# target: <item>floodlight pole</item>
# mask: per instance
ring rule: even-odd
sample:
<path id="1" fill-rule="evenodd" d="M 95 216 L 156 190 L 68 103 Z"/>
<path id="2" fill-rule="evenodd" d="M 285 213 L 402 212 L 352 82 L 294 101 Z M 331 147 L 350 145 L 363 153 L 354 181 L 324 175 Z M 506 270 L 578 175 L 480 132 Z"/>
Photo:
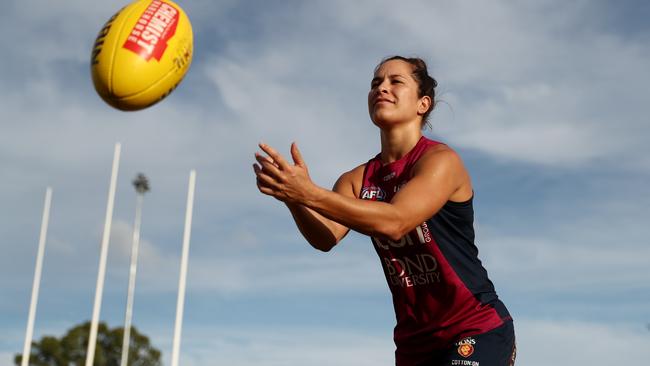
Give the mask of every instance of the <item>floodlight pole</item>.
<path id="1" fill-rule="evenodd" d="M 96 345 L 99 317 L 100 313 L 107 259 L 114 204 L 117 177 L 119 166 L 121 147 L 121 143 L 116 143 L 115 145 L 110 184 L 106 212 L 104 230 L 101 245 L 100 259 L 93 310 L 85 366 L 93 366 Z"/>
<path id="2" fill-rule="evenodd" d="M 149 184 L 147 179 L 143 174 L 139 174 L 133 182 L 132 182 L 137 192 L 136 203 L 136 212 L 133 232 L 132 247 L 130 266 L 129 281 L 127 295 L 127 301 L 125 315 L 125 321 L 123 337 L 121 360 L 120 366 L 127 366 L 130 343 L 130 337 L 132 317 L 132 312 L 136 279 L 140 234 L 142 209 L 144 193 L 149 192 Z"/>
<path id="3" fill-rule="evenodd" d="M 181 264 L 179 283 L 179 288 L 177 300 L 177 308 L 173 340 L 172 361 L 171 366 L 178 366 L 179 358 L 181 333 L 184 303 L 186 282 L 187 269 L 189 252 L 190 236 L 191 226 L 196 174 L 196 170 L 191 170 L 189 180 L 188 194 L 187 201 L 182 251 Z"/>
<path id="4" fill-rule="evenodd" d="M 33 284 L 31 298 L 27 327 L 21 364 L 21 366 L 28 366 L 31 353 L 31 346 L 33 334 L 35 315 L 38 299 L 43 260 L 46 241 L 47 230 L 48 226 L 51 203 L 52 191 L 52 187 L 47 187 L 46 192 L 41 227 Z"/>

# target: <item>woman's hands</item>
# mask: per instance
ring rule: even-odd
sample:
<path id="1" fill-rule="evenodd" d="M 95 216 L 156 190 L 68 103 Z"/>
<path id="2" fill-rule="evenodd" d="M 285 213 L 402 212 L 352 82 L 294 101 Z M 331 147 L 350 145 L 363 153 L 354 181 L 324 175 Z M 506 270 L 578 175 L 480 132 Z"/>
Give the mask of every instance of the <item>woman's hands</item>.
<path id="1" fill-rule="evenodd" d="M 324 251 L 328 251 L 338 243 L 350 229 L 328 218 L 306 206 L 317 201 L 314 197 L 327 191 L 315 185 L 310 179 L 307 167 L 295 143 L 292 143 L 291 150 L 293 164 L 286 161 L 276 150 L 265 144 L 258 145 L 266 155 L 259 153 L 254 154 L 258 163 L 252 164 L 257 180 L 257 187 L 261 193 L 272 196 L 286 204 L 290 211 L 298 228 L 307 241 L 315 248 Z M 340 181 L 334 186 L 334 191 L 350 197 L 354 197 L 351 184 L 345 184 Z"/>
<path id="2" fill-rule="evenodd" d="M 257 188 L 264 194 L 269 195 L 285 203 L 292 203 L 303 204 L 311 197 L 311 193 L 315 191 L 317 187 L 311 180 L 309 176 L 307 167 L 295 142 L 291 144 L 291 155 L 293 160 L 293 164 L 286 161 L 283 156 L 270 146 L 262 143 L 258 144 L 260 148 L 266 155 L 256 152 L 255 155 L 257 163 L 253 164 L 253 168 L 257 178 Z"/>

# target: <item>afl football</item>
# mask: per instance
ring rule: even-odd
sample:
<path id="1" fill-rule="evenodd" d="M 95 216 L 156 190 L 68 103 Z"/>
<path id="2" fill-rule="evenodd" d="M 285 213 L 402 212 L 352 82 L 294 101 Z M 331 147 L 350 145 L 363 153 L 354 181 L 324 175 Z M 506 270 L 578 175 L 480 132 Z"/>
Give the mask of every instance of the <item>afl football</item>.
<path id="1" fill-rule="evenodd" d="M 171 93 L 182 80 L 190 67 L 193 51 L 193 34 L 189 19 L 181 7 L 169 0 L 138 0 L 124 7 L 109 19 L 99 32 L 91 54 L 91 71 L 94 87 L 102 99 L 110 105 L 120 110 L 131 111 L 143 109 L 157 103 Z"/>

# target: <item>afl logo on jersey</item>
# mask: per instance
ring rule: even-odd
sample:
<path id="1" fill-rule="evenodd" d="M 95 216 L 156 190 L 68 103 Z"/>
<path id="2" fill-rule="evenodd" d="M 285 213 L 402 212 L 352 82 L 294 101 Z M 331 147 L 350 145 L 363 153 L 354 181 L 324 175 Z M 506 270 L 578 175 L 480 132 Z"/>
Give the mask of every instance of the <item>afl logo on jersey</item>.
<path id="1" fill-rule="evenodd" d="M 386 195 L 385 191 L 378 187 L 372 186 L 370 187 L 363 187 L 361 195 L 361 198 L 365 200 L 380 201 L 384 201 L 386 197 Z"/>

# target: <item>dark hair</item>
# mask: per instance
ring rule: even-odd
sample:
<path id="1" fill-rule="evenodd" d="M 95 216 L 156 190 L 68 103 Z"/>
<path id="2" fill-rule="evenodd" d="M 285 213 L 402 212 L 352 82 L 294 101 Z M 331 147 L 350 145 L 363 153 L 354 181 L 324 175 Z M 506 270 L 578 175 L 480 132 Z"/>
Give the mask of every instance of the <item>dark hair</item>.
<path id="1" fill-rule="evenodd" d="M 413 71 L 412 75 L 418 86 L 418 97 L 429 96 L 431 99 L 431 104 L 428 110 L 424 113 L 422 122 L 423 126 L 428 123 L 428 119 L 429 115 L 435 106 L 436 104 L 435 93 L 435 89 L 437 86 L 437 81 L 432 77 L 428 73 L 427 65 L 425 61 L 419 58 L 409 58 L 397 55 L 383 59 L 375 68 L 375 72 L 386 62 L 394 60 L 400 60 L 408 63 L 413 66 Z"/>

